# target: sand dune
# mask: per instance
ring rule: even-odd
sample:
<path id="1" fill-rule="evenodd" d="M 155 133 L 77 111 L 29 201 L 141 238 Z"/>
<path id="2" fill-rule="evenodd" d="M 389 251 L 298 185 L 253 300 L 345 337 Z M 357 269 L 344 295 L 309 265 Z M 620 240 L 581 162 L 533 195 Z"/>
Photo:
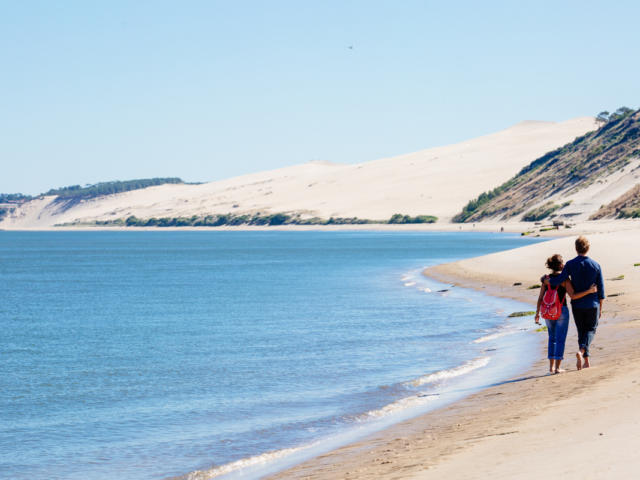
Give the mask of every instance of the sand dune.
<path id="1" fill-rule="evenodd" d="M 393 213 L 437 215 L 441 222 L 449 220 L 473 197 L 504 182 L 537 157 L 597 127 L 592 117 L 582 117 L 559 123 L 549 122 L 523 122 L 499 132 L 456 144 L 353 165 L 346 165 L 315 162 L 198 185 L 164 185 L 85 201 L 65 210 L 53 201 L 54 197 L 35 200 L 18 209 L 0 224 L 1 228 L 46 228 L 57 224 L 123 218 L 134 215 L 140 218 L 189 216 L 222 213 L 300 213 L 309 217 L 357 217 L 371 219 L 388 219 Z"/>

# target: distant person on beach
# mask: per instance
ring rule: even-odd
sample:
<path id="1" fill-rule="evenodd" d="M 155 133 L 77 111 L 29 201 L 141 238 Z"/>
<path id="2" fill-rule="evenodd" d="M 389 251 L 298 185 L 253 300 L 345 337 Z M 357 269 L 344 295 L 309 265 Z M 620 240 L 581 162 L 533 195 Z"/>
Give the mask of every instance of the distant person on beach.
<path id="1" fill-rule="evenodd" d="M 572 302 L 572 311 L 578 334 L 579 351 L 575 354 L 577 359 L 576 366 L 578 370 L 590 367 L 590 346 L 595 335 L 599 319 L 602 313 L 602 307 L 605 294 L 602 270 L 599 264 L 587 256 L 590 245 L 588 239 L 581 235 L 575 242 L 575 248 L 578 255 L 573 259 L 567 262 L 559 276 L 554 277 L 546 276 L 543 281 L 545 285 L 556 287 L 569 278 L 575 290 L 582 291 L 587 290 L 590 286 L 595 284 L 597 288 L 597 293 L 591 293 Z"/>
<path id="2" fill-rule="evenodd" d="M 549 373 L 554 374 L 565 372 L 560 366 L 563 358 L 569 322 L 569 311 L 566 305 L 566 295 L 568 294 L 572 301 L 580 299 L 597 291 L 597 287 L 593 285 L 585 291 L 576 293 L 570 280 L 566 279 L 553 288 L 543 283 L 540 289 L 535 318 L 535 323 L 540 325 L 540 316 L 542 307 L 544 306 L 545 320 L 548 332 L 548 347 Z M 551 275 L 543 278 L 558 278 L 563 270 L 564 264 L 562 255 L 556 254 L 546 260 L 546 266 L 552 271 Z"/>

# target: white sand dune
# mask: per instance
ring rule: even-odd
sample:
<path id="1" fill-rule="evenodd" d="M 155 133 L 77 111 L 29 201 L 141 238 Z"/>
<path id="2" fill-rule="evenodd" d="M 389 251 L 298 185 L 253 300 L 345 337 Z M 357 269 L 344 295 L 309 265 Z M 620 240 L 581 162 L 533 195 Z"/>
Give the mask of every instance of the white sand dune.
<path id="1" fill-rule="evenodd" d="M 524 166 L 545 153 L 597 127 L 592 117 L 582 117 L 559 123 L 526 121 L 496 133 L 448 146 L 433 148 L 409 154 L 352 165 L 313 162 L 199 185 L 165 185 L 84 201 L 66 210 L 53 202 L 54 197 L 39 199 L 22 206 L 0 224 L 0 228 L 46 228 L 57 224 L 123 218 L 134 215 L 140 218 L 189 216 L 222 213 L 300 213 L 309 217 L 357 217 L 376 220 L 388 219 L 393 213 L 436 215 L 441 222 L 450 220 L 469 200 L 509 179 Z"/>

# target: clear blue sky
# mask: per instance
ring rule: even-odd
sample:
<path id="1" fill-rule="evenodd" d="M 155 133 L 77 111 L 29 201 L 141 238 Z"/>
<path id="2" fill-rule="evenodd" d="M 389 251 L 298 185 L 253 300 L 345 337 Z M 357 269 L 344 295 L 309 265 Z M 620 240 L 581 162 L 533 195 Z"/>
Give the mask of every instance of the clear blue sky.
<path id="1" fill-rule="evenodd" d="M 526 119 L 559 121 L 625 105 L 636 109 L 640 103 L 640 65 L 638 61 L 640 4 L 634 1 L 314 1 L 70 1 L 0 0 L 0 192 L 39 193 L 53 187 L 110 180 L 175 175 L 189 181 L 207 181 L 314 160 L 354 163 L 446 144 L 496 131 Z"/>

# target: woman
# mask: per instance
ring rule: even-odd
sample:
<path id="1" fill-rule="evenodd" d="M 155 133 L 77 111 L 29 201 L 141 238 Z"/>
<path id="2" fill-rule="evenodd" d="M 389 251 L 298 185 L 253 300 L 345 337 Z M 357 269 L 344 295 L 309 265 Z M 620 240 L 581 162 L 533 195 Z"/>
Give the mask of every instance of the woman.
<path id="1" fill-rule="evenodd" d="M 596 286 L 592 285 L 588 290 L 578 293 L 574 292 L 571 281 L 567 279 L 558 286 L 558 295 L 559 299 L 562 304 L 562 309 L 560 317 L 556 320 L 545 320 L 549 335 L 548 348 L 549 372 L 554 375 L 565 371 L 560 366 L 563 357 L 569 322 L 569 311 L 566 305 L 565 297 L 567 293 L 572 300 L 584 297 L 586 295 L 597 292 Z M 546 265 L 552 272 L 550 276 L 559 276 L 565 266 L 561 255 L 556 254 L 546 260 Z M 540 290 L 535 318 L 535 323 L 540 325 L 540 311 L 542 302 L 547 286 L 543 284 Z"/>

